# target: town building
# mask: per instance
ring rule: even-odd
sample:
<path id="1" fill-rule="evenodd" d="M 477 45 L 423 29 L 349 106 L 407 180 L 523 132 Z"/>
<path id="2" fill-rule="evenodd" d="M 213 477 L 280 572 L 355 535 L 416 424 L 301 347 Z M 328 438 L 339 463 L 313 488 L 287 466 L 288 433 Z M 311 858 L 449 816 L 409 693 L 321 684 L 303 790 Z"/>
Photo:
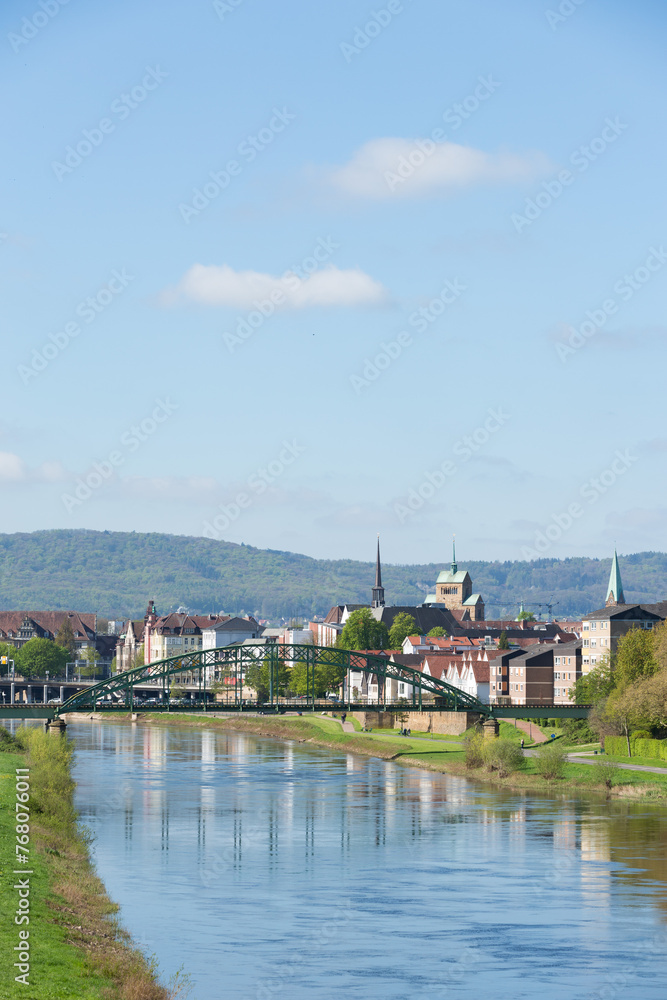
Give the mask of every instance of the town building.
<path id="1" fill-rule="evenodd" d="M 456 558 L 454 539 L 453 544 L 451 569 L 440 572 L 436 582 L 435 592 L 426 596 L 424 604 L 443 604 L 449 611 L 456 612 L 457 620 L 483 621 L 485 616 L 485 608 L 482 596 L 478 593 L 473 593 L 471 577 L 467 571 L 458 569 Z"/>
<path id="2" fill-rule="evenodd" d="M 241 643 L 248 639 L 257 639 L 262 635 L 264 630 L 254 618 L 226 616 L 216 621 L 212 621 L 213 616 L 207 616 L 210 623 L 201 628 L 201 648 L 205 650 L 224 647 L 234 643 Z"/>
<path id="3" fill-rule="evenodd" d="M 509 705 L 574 704 L 570 693 L 582 670 L 582 641 L 576 640 L 569 643 L 537 643 L 526 648 L 499 652 L 490 661 L 490 703 Z"/>
<path id="4" fill-rule="evenodd" d="M 29 612 L 11 611 L 0 611 L 0 641 L 20 648 L 33 638 L 37 637 L 54 640 L 66 619 L 70 622 L 76 647 L 76 653 L 83 653 L 88 646 L 95 648 L 97 637 L 97 615 L 93 613 L 82 613 L 71 611 L 33 611 Z"/>

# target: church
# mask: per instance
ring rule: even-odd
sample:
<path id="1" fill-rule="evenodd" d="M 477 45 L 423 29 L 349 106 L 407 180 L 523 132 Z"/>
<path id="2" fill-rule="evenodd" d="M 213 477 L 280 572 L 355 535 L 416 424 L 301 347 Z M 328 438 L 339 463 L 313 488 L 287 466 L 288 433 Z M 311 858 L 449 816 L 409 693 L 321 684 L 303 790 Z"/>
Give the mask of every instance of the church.
<path id="1" fill-rule="evenodd" d="M 424 604 L 429 605 L 436 605 L 443 604 L 454 616 L 458 620 L 485 621 L 485 606 L 481 594 L 473 592 L 473 587 L 471 577 L 467 571 L 458 569 L 455 550 L 455 540 L 453 540 L 453 550 L 451 568 L 440 572 L 437 579 L 435 593 L 427 595 Z"/>

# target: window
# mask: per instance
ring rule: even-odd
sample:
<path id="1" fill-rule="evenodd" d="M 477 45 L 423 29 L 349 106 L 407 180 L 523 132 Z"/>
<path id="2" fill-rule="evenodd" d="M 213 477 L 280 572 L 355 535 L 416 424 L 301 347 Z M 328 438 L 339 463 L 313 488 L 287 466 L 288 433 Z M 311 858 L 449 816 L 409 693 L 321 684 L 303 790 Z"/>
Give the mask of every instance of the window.
<path id="1" fill-rule="evenodd" d="M 587 623 L 583 623 L 582 630 L 589 630 L 589 624 Z"/>
<path id="2" fill-rule="evenodd" d="M 595 622 L 591 622 L 590 625 L 591 630 L 596 630 L 597 626 L 597 623 Z"/>
<path id="3" fill-rule="evenodd" d="M 589 663 L 589 659 L 588 657 L 584 657 L 583 659 L 583 663 L 584 665 L 588 665 Z"/>
<path id="4" fill-rule="evenodd" d="M 556 665 L 560 665 L 561 659 L 559 656 L 555 657 L 555 663 Z"/>
<path id="5" fill-rule="evenodd" d="M 589 647 L 590 643 L 590 640 L 588 639 L 584 639 L 583 642 L 583 646 L 585 647 Z"/>

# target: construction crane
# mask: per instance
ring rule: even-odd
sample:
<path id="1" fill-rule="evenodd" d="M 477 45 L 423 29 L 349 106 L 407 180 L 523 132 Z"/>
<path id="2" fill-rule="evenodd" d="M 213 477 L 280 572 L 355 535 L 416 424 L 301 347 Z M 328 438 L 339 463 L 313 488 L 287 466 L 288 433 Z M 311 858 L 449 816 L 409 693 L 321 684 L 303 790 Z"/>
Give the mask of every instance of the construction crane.
<path id="1" fill-rule="evenodd" d="M 547 608 L 548 618 L 553 619 L 552 609 L 557 606 L 561 602 L 541 603 L 532 603 L 527 605 L 522 601 L 518 603 L 520 613 L 526 610 L 526 607 L 535 608 Z"/>

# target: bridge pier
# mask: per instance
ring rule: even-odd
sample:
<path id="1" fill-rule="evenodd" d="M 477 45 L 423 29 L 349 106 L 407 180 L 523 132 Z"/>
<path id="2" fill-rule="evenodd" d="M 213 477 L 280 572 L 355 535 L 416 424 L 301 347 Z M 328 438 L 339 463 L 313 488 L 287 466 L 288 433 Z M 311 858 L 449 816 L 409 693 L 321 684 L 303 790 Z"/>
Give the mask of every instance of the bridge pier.
<path id="1" fill-rule="evenodd" d="M 482 726 L 484 738 L 496 738 L 499 734 L 499 722 L 494 718 L 489 718 L 484 721 Z"/>
<path id="2" fill-rule="evenodd" d="M 10 701 L 13 705 L 15 701 L 15 684 L 16 683 L 12 682 L 10 688 Z"/>
<path id="3" fill-rule="evenodd" d="M 63 719 L 58 717 L 52 720 L 47 720 L 45 727 L 48 733 L 54 735 L 64 735 L 67 727 Z"/>

